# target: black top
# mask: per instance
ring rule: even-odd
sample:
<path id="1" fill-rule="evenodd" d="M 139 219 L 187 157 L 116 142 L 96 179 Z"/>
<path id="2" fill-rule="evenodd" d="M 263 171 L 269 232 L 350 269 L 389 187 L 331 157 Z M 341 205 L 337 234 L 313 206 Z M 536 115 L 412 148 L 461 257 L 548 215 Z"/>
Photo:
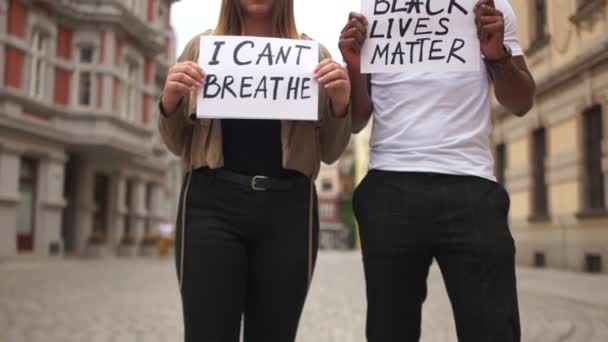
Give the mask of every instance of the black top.
<path id="1" fill-rule="evenodd" d="M 222 128 L 224 163 L 224 168 L 231 171 L 245 175 L 252 176 L 260 175 L 275 178 L 285 178 L 290 176 L 297 172 L 285 170 L 282 165 L 281 120 L 256 120 L 234 119 L 222 119 Z"/>

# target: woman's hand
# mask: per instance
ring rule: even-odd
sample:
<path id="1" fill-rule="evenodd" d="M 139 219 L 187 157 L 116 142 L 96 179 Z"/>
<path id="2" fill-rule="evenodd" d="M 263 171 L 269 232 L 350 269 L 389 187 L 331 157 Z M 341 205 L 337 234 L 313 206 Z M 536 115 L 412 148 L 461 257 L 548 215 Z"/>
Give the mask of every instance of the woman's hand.
<path id="1" fill-rule="evenodd" d="M 321 86 L 323 86 L 330 98 L 333 111 L 337 117 L 343 117 L 347 115 L 347 113 L 350 97 L 351 85 L 348 73 L 344 67 L 338 63 L 329 58 L 322 61 L 315 70 L 314 76 Z"/>
<path id="2" fill-rule="evenodd" d="M 205 71 L 197 64 L 190 61 L 186 61 L 184 62 L 179 62 L 169 69 L 161 99 L 161 105 L 165 112 L 166 113 L 171 113 L 175 111 L 183 97 L 187 95 L 193 90 L 203 86 L 205 78 Z"/>

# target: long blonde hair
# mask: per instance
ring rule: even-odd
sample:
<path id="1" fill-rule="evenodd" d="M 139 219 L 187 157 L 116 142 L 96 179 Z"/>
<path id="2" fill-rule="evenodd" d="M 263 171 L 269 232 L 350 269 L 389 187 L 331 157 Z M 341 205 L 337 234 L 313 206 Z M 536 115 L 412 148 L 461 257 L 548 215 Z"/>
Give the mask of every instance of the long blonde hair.
<path id="1" fill-rule="evenodd" d="M 281 38 L 299 39 L 299 36 L 295 22 L 294 7 L 294 0 L 275 0 L 273 8 L 272 25 L 274 29 L 274 36 Z M 214 35 L 244 35 L 243 19 L 243 15 L 239 0 L 222 0 L 221 8 L 217 26 L 214 31 Z"/>

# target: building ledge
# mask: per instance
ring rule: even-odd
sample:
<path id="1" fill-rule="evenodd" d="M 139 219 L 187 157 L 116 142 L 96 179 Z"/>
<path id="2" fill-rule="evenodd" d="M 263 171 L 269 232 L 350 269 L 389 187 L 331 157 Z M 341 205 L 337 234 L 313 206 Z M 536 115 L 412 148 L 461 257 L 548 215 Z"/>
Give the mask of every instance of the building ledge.
<path id="1" fill-rule="evenodd" d="M 545 213 L 541 214 L 531 214 L 528 218 L 528 222 L 531 223 L 543 223 L 550 222 L 551 220 L 551 218 L 549 214 Z"/>
<path id="2" fill-rule="evenodd" d="M 549 46 L 551 41 L 551 35 L 547 34 L 542 37 L 532 42 L 532 43 L 525 52 L 524 52 L 526 56 L 530 56 L 544 49 L 544 48 Z"/>
<path id="3" fill-rule="evenodd" d="M 542 97 L 546 93 L 554 89 L 565 82 L 581 75 L 586 70 L 590 69 L 607 60 L 608 60 L 608 36 L 597 43 L 579 52 L 574 60 L 562 66 L 555 68 L 545 75 L 536 78 L 537 89 L 536 94 L 536 98 Z M 493 117 L 498 121 L 503 120 L 509 116 L 509 112 L 504 107 L 499 104 L 493 104 L 491 109 Z"/>
<path id="4" fill-rule="evenodd" d="M 581 211 L 576 214 L 576 217 L 580 220 L 591 219 L 608 218 L 608 211 L 604 208 L 600 208 L 596 209 L 586 209 Z"/>
<path id="5" fill-rule="evenodd" d="M 606 0 L 592 0 L 580 5 L 576 11 L 569 19 L 574 24 L 578 25 L 592 18 L 595 14 L 599 13 L 602 8 L 606 5 Z"/>
<path id="6" fill-rule="evenodd" d="M 17 193 L 13 194 L 0 194 L 0 205 L 5 205 L 3 206 L 10 205 L 17 205 L 20 200 L 20 195 Z"/>

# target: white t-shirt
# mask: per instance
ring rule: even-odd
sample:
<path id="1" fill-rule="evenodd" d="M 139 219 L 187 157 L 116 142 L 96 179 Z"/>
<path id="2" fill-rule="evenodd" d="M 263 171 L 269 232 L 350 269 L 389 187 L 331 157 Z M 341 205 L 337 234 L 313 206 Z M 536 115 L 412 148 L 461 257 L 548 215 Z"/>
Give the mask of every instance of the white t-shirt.
<path id="1" fill-rule="evenodd" d="M 489 82 L 489 76 L 482 63 L 481 71 L 472 73 L 421 73 L 375 74 L 371 75 L 373 111 L 373 126 L 370 147 L 370 169 L 411 172 L 427 172 L 457 175 L 472 175 L 494 180 L 493 159 L 490 144 L 491 125 Z M 517 21 L 511 6 L 507 0 L 495 0 L 496 8 L 503 12 L 505 20 L 505 44 L 511 48 L 514 56 L 523 55 L 517 36 Z"/>

